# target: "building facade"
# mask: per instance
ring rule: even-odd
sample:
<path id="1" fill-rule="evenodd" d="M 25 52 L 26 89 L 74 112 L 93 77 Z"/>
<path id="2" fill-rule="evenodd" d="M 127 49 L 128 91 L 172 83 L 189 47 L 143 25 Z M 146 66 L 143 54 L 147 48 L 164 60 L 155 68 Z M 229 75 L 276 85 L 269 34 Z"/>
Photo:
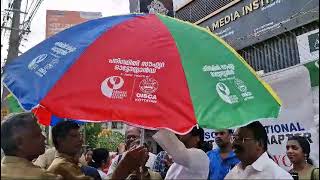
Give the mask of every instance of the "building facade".
<path id="1" fill-rule="evenodd" d="M 110 129 L 113 131 L 115 131 L 119 132 L 124 135 L 125 134 L 126 124 L 119 122 L 106 122 L 108 123 L 103 123 L 102 126 L 103 128 Z"/>
<path id="2" fill-rule="evenodd" d="M 176 10 L 175 17 L 209 29 L 222 38 L 242 55 L 247 62 L 257 71 L 261 71 L 265 73 L 282 69 L 301 63 L 313 60 L 319 59 L 319 0 L 295 0 L 294 3 L 290 0 L 222 0 L 218 1 L 214 0 L 195 0 L 186 2 L 184 6 Z"/>

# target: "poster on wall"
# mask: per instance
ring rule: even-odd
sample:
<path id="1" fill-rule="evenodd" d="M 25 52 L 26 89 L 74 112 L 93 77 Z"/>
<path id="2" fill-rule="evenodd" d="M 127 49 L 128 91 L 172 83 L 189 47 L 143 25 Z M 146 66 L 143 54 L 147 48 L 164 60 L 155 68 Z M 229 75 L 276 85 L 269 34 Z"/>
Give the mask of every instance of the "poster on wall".
<path id="1" fill-rule="evenodd" d="M 139 0 L 139 6 L 140 12 L 145 13 L 150 13 L 154 14 L 157 13 L 173 17 L 174 15 L 173 7 L 173 3 L 172 0 Z M 136 0 L 132 0 L 134 1 L 130 2 L 130 7 L 131 7 L 133 8 L 137 6 L 133 4 L 137 4 Z"/>
<path id="2" fill-rule="evenodd" d="M 300 61 L 300 63 L 303 63 L 311 61 L 318 60 L 319 58 L 319 29 L 316 29 L 318 30 L 311 31 L 307 33 L 297 36 L 297 41 L 299 53 Z"/>

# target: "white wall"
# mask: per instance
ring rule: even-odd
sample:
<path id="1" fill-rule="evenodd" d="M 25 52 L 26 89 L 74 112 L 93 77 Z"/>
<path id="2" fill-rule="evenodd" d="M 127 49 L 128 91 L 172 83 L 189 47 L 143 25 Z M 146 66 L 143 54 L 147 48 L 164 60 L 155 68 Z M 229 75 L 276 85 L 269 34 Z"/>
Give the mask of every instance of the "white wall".
<path id="1" fill-rule="evenodd" d="M 183 7 L 187 4 L 191 2 L 192 1 L 194 0 L 173 0 L 174 10 L 175 11 L 176 11 Z"/>

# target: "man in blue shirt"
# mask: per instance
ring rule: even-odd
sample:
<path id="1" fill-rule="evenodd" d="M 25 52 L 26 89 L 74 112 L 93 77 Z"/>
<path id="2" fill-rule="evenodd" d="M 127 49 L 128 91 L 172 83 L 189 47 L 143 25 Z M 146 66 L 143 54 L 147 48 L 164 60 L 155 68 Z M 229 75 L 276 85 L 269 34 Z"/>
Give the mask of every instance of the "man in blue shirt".
<path id="1" fill-rule="evenodd" d="M 218 146 L 219 147 L 215 149 L 208 152 L 207 154 L 210 160 L 209 179 L 212 180 L 223 180 L 224 178 L 227 174 L 234 166 L 240 162 L 233 151 L 231 142 L 232 130 L 223 130 L 215 132 L 215 141 Z"/>

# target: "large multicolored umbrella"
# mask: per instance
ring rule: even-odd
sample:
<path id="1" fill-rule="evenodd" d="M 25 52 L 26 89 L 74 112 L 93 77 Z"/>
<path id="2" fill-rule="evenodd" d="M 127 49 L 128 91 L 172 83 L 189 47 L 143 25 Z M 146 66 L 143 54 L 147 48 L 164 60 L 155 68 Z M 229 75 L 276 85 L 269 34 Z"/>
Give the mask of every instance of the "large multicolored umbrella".
<path id="1" fill-rule="evenodd" d="M 70 28 L 44 41 L 28 51 L 6 66 L 4 70 L 3 81 L 19 101 L 25 110 L 33 110 L 41 117 L 54 115 L 61 118 L 67 118 L 95 122 L 120 121 L 150 129 L 161 128 L 167 128 L 178 133 L 186 133 L 197 124 L 206 128 L 221 129 L 239 126 L 265 118 L 276 118 L 279 112 L 280 101 L 271 88 L 257 77 L 251 67 L 230 47 L 222 40 L 207 30 L 182 21 L 160 15 L 133 14 L 129 15 L 109 17 L 90 21 Z"/>

